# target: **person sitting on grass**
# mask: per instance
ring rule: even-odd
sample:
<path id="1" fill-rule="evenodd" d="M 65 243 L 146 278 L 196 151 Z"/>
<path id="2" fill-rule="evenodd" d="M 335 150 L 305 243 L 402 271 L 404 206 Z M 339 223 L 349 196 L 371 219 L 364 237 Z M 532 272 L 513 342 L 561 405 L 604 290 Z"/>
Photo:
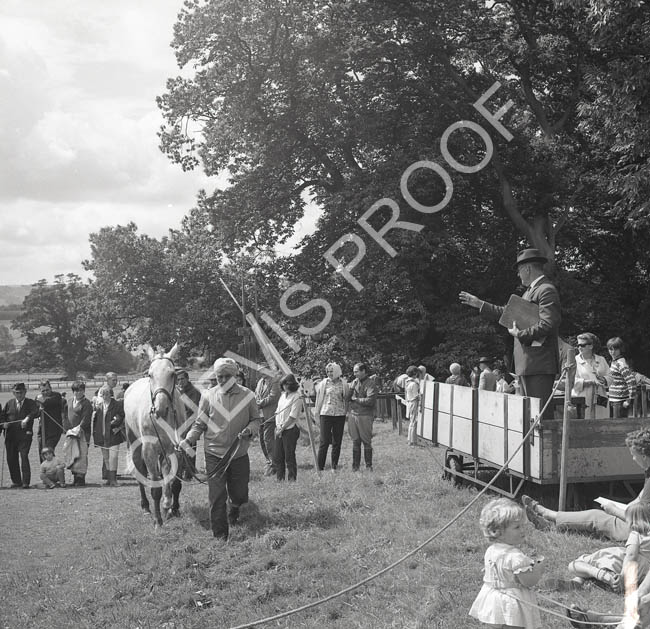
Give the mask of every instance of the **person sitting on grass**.
<path id="1" fill-rule="evenodd" d="M 602 509 L 594 509 L 572 512 L 550 510 L 525 494 L 522 498 L 528 518 L 537 529 L 546 530 L 555 526 L 559 530 L 572 530 L 590 533 L 602 536 L 614 541 L 626 541 L 631 531 L 630 527 L 625 518 L 625 511 L 618 507 L 616 503 L 605 503 Z M 644 428 L 639 430 L 628 433 L 625 442 L 635 463 L 645 471 L 645 481 L 642 491 L 632 504 L 638 502 L 650 502 L 650 428 Z"/>
<path id="2" fill-rule="evenodd" d="M 42 449 L 41 454 L 44 459 L 40 466 L 40 476 L 41 480 L 44 484 L 45 488 L 50 489 L 57 487 L 65 488 L 65 482 L 64 465 L 55 457 L 54 450 L 50 447 L 46 447 Z"/>
<path id="3" fill-rule="evenodd" d="M 569 564 L 568 569 L 573 576 L 575 582 L 580 583 L 587 579 L 594 579 L 596 584 L 607 588 L 618 594 L 623 591 L 623 580 L 622 575 L 626 573 L 626 567 L 633 561 L 637 563 L 636 571 L 639 578 L 643 579 L 650 569 L 650 503 L 639 503 L 632 504 L 626 509 L 625 518 L 631 530 L 624 547 L 609 547 L 598 550 L 590 554 L 585 554 Z"/>
<path id="4" fill-rule="evenodd" d="M 493 628 L 516 627 L 522 629 L 540 629 L 542 625 L 535 594 L 530 588 L 538 583 L 542 575 L 543 567 L 543 559 L 531 559 L 518 548 L 525 540 L 526 515 L 524 509 L 512 500 L 505 498 L 496 498 L 487 503 L 481 512 L 479 522 L 483 534 L 491 544 L 485 554 L 483 585 L 469 612 L 470 616 Z"/>

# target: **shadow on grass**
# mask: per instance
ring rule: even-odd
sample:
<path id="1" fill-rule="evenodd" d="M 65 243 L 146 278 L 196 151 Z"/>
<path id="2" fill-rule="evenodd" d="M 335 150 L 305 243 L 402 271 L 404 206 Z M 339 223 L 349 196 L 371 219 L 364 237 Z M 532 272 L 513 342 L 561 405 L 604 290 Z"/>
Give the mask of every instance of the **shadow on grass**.
<path id="1" fill-rule="evenodd" d="M 239 526 L 255 534 L 263 534 L 270 530 L 281 528 L 291 530 L 306 530 L 314 527 L 327 530 L 340 525 L 342 520 L 335 509 L 319 507 L 315 507 L 306 511 L 286 510 L 277 509 L 270 513 L 261 511 L 255 502 L 250 502 L 242 507 Z M 188 513 L 203 529 L 210 530 L 209 512 L 207 500 L 205 506 L 193 505 Z"/>

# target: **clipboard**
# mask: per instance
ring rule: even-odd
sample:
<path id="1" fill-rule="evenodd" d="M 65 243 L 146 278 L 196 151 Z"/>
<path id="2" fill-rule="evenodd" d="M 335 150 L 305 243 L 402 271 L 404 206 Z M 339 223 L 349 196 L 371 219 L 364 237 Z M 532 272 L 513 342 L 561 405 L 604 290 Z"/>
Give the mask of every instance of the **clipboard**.
<path id="1" fill-rule="evenodd" d="M 499 320 L 498 323 L 506 328 L 512 328 L 513 322 L 516 321 L 518 329 L 524 329 L 533 326 L 539 321 L 539 308 L 538 304 L 533 303 L 513 294 L 511 295 Z"/>

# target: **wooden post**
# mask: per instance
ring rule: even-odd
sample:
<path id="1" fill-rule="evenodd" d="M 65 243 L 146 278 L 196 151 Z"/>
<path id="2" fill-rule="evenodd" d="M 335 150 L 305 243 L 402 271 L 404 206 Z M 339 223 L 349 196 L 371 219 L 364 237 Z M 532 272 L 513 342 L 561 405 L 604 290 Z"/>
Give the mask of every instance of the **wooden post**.
<path id="1" fill-rule="evenodd" d="M 567 475 L 566 465 L 569 437 L 569 409 L 571 402 L 571 393 L 574 383 L 576 370 L 575 357 L 575 349 L 569 348 L 566 355 L 565 397 L 563 414 L 562 435 L 560 463 L 560 482 L 558 510 L 564 511 L 566 507 Z"/>

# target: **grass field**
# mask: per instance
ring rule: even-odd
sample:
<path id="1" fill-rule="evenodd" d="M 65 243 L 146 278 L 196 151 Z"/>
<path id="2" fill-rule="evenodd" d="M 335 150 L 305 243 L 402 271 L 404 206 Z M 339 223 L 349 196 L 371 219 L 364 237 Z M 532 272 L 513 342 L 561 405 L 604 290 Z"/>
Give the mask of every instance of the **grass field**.
<path id="1" fill-rule="evenodd" d="M 251 502 L 242 509 L 241 525 L 232 528 L 229 542 L 216 541 L 209 532 L 207 513 L 207 487 L 197 483 L 185 483 L 181 497 L 182 518 L 168 521 L 160 530 L 154 530 L 151 517 L 140 514 L 137 485 L 125 480 L 119 488 L 101 487 L 101 455 L 91 447 L 87 488 L 50 490 L 10 490 L 4 458 L 4 487 L 0 494 L 0 557 L 0 627 L 151 628 L 173 629 L 234 627 L 318 601 L 364 579 L 400 558 L 428 538 L 478 495 L 475 488 L 457 488 L 440 477 L 444 450 L 428 447 L 409 448 L 389 423 L 375 423 L 375 472 L 351 472 L 351 443 L 345 434 L 340 470 L 316 475 L 310 449 L 304 444 L 298 446 L 298 481 L 288 485 L 262 475 L 263 459 L 257 443 L 251 449 Z M 457 629 L 481 627 L 466 614 L 481 585 L 485 544 L 477 525 L 478 512 L 488 497 L 481 497 L 467 514 L 419 552 L 377 579 L 336 599 L 263 627 L 285 627 Z M 566 576 L 566 564 L 579 554 L 612 544 L 578 535 L 534 531 L 531 525 L 525 550 L 546 556 L 548 577 Z M 576 602 L 603 611 L 622 611 L 623 599 L 590 585 L 577 592 L 559 592 L 542 583 L 537 592 L 561 603 Z M 568 621 L 543 613 L 544 628 L 569 627 Z M 564 609 L 540 598 L 540 604 L 562 615 Z M 33 468 L 37 467 L 36 443 L 32 447 Z"/>

